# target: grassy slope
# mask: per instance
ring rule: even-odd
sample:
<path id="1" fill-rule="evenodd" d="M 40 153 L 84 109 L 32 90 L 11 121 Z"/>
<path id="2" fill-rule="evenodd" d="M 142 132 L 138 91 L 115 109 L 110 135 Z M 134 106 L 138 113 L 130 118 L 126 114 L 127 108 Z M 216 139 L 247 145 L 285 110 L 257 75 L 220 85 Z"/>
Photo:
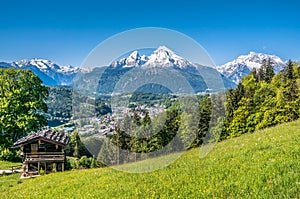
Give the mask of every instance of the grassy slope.
<path id="1" fill-rule="evenodd" d="M 27 180 L 22 183 L 15 182 L 9 186 L 0 186 L 0 198 L 17 198 L 21 197 L 36 198 L 213 198 L 300 198 L 300 121 L 282 125 L 262 131 L 218 143 L 210 154 L 201 160 L 199 157 L 199 148 L 191 150 L 186 153 L 179 159 L 168 167 L 153 172 L 137 174 L 133 174 L 117 171 L 111 168 L 84 170 L 52 174 L 34 179 Z"/>
<path id="2" fill-rule="evenodd" d="M 20 162 L 12 162 L 4 161 L 0 161 L 0 170 L 11 170 L 12 166 L 17 166 L 18 168 L 23 164 Z"/>

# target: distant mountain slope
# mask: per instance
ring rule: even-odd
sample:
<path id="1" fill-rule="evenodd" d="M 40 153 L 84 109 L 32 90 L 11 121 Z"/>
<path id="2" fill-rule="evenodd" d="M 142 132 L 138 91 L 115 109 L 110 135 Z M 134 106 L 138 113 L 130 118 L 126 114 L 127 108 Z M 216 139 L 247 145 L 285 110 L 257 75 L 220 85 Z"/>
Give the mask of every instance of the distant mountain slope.
<path id="1" fill-rule="evenodd" d="M 70 85 L 74 82 L 75 78 L 78 80 L 76 85 L 79 90 L 89 93 L 89 88 L 93 92 L 97 92 L 103 94 L 109 94 L 113 92 L 116 85 L 121 78 L 126 74 L 133 69 L 151 70 L 155 73 L 163 73 L 162 71 L 169 75 L 174 74 L 173 85 L 180 85 L 176 78 L 176 76 L 185 78 L 195 92 L 202 92 L 209 88 L 206 81 L 209 81 L 210 89 L 216 92 L 221 86 L 215 86 L 211 75 L 214 74 L 214 78 L 218 77 L 222 79 L 225 87 L 226 88 L 234 87 L 237 86 L 224 76 L 219 74 L 214 68 L 203 66 L 193 63 L 177 55 L 171 50 L 164 46 L 160 46 L 148 56 L 144 55 L 140 55 L 138 51 L 134 51 L 127 57 L 115 61 L 107 67 L 108 66 L 97 67 L 92 70 L 81 69 L 77 67 L 67 66 L 60 66 L 48 60 L 41 59 L 21 60 L 22 61 L 8 63 L 4 62 L 0 62 L 0 68 L 17 68 L 25 70 L 27 69 L 39 76 L 45 85 L 52 86 Z M 83 81 L 81 86 L 79 81 Z M 210 78 L 205 78 L 206 76 L 210 76 Z M 147 86 L 143 88 L 151 88 Z M 165 81 L 168 81 L 167 76 Z M 89 85 L 84 84 L 88 82 Z M 160 91 L 154 91 L 155 93 Z"/>
<path id="2" fill-rule="evenodd" d="M 6 63 L 4 62 L 0 62 L 0 68 L 18 68 L 24 70 L 30 70 L 35 74 L 42 80 L 45 85 L 53 86 L 62 85 L 67 85 L 71 84 L 73 80 L 79 71 L 79 68 L 70 66 L 60 66 L 48 60 L 38 59 L 33 59 L 29 60 L 23 60 L 16 62 Z"/>
<path id="3" fill-rule="evenodd" d="M 177 78 L 178 82 L 176 82 L 176 75 L 179 77 L 184 77 L 192 88 L 195 93 L 204 91 L 210 86 L 213 91 L 218 91 L 216 90 L 222 89 L 214 84 L 214 78 L 220 78 L 223 82 L 225 88 L 235 87 L 236 85 L 229 80 L 224 76 L 219 74 L 214 68 L 203 66 L 193 63 L 177 55 L 171 50 L 164 46 L 160 46 L 149 56 L 144 55 L 140 56 L 138 51 L 132 52 L 129 56 L 113 62 L 110 66 L 106 68 L 101 77 L 99 81 L 98 88 L 98 93 L 104 94 L 108 94 L 113 92 L 117 83 L 123 75 L 124 76 L 128 72 L 136 68 L 136 75 L 141 74 L 145 71 L 152 71 L 154 75 L 157 73 L 162 75 L 162 73 L 166 73 L 170 74 L 169 78 L 166 74 L 166 81 L 174 81 L 174 84 L 178 83 L 178 86 L 181 86 Z M 133 76 L 132 78 L 138 81 L 139 77 Z M 211 78 L 205 78 L 209 76 Z M 211 82 L 204 82 L 209 81 Z"/>
<path id="4" fill-rule="evenodd" d="M 205 78 L 201 77 L 202 71 L 206 71 L 206 75 L 208 70 L 213 73 L 214 69 L 209 67 L 201 66 L 196 63 L 193 63 L 177 55 L 171 50 L 164 46 L 160 46 L 148 56 L 144 55 L 140 55 L 138 51 L 134 51 L 126 57 L 115 61 L 106 68 L 104 73 L 98 73 L 99 77 L 95 74 L 90 74 L 96 72 L 102 71 L 105 69 L 95 69 L 91 71 L 83 70 L 77 67 L 67 66 L 60 66 L 48 60 L 39 59 L 23 60 L 16 62 L 7 63 L 5 62 L 0 62 L 0 68 L 10 68 L 10 67 L 23 69 L 27 69 L 32 71 L 41 78 L 44 84 L 52 86 L 61 85 L 70 85 L 78 74 L 84 74 L 91 73 L 87 76 L 99 79 L 99 92 L 106 93 L 111 93 L 116 83 L 123 75 L 134 68 L 148 69 L 151 68 L 165 68 L 177 70 L 182 76 L 186 78 L 196 92 L 202 92 L 208 88 L 204 81 Z M 215 68 L 221 75 L 225 88 L 235 87 L 238 82 L 254 68 L 259 69 L 264 59 L 265 60 L 270 59 L 273 64 L 276 73 L 282 70 L 288 62 L 275 55 L 271 55 L 260 53 L 251 52 L 247 55 L 240 55 L 237 59 Z"/>
<path id="5" fill-rule="evenodd" d="M 77 67 L 67 66 L 60 66 L 48 60 L 39 59 L 23 60 L 16 62 L 7 63 L 5 62 L 0 62 L 0 68 L 14 68 L 27 69 L 32 71 L 41 78 L 45 85 L 55 86 L 60 85 L 70 85 L 78 74 L 84 74 L 91 73 L 87 76 L 95 78 L 98 72 L 99 77 L 98 77 L 100 85 L 98 86 L 99 92 L 110 93 L 113 89 L 116 83 L 122 75 L 134 68 L 165 68 L 174 69 L 181 73 L 188 81 L 197 93 L 203 91 L 208 88 L 200 74 L 205 70 L 208 75 L 207 71 L 214 73 L 212 68 L 198 65 L 197 63 L 193 63 L 177 55 L 171 50 L 164 46 L 160 46 L 148 56 L 144 55 L 140 55 L 138 51 L 134 51 L 127 57 L 115 61 L 105 69 L 104 75 L 101 76 L 103 69 L 95 69 L 91 71 L 83 70 Z M 250 73 L 253 68 L 259 69 L 263 61 L 270 59 L 274 64 L 274 68 L 276 73 L 282 70 L 285 66 L 287 62 L 275 55 L 271 55 L 260 53 L 251 52 L 247 55 L 240 55 L 237 59 L 215 68 L 221 75 L 225 88 L 235 87 L 238 82 L 246 75 Z M 93 72 L 97 73 L 92 75 Z"/>
<path id="6" fill-rule="evenodd" d="M 237 84 L 244 76 L 250 73 L 253 68 L 259 69 L 260 68 L 263 61 L 263 60 L 267 60 L 270 59 L 273 64 L 275 72 L 276 73 L 282 70 L 285 66 L 287 62 L 275 55 L 271 55 L 260 53 L 251 52 L 247 55 L 242 55 L 240 56 L 236 59 L 221 66 L 215 68 L 219 71 L 219 72 L 235 83 Z"/>

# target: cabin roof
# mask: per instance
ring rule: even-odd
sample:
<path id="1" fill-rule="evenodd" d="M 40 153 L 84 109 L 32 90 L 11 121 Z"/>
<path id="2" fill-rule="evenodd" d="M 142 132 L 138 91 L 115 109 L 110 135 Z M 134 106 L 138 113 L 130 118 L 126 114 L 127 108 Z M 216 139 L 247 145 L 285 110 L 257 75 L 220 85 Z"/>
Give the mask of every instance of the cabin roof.
<path id="1" fill-rule="evenodd" d="M 65 146 L 66 145 L 69 143 L 70 139 L 69 137 L 60 133 L 54 131 L 50 129 L 44 129 L 28 135 L 18 140 L 14 143 L 12 148 L 17 148 L 32 142 L 36 140 L 42 139 L 42 140 L 51 142 L 56 144 Z"/>

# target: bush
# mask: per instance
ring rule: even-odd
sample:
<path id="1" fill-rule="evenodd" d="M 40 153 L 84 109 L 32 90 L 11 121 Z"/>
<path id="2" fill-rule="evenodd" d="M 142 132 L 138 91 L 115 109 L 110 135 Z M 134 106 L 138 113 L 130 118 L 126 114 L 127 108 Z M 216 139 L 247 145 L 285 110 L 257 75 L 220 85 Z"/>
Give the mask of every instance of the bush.
<path id="1" fill-rule="evenodd" d="M 0 160 L 7 161 L 14 161 L 16 158 L 16 156 L 13 152 L 6 148 L 1 148 L 0 146 Z"/>
<path id="2" fill-rule="evenodd" d="M 39 172 L 40 175 L 45 175 L 45 171 L 41 168 Z"/>
<path id="3" fill-rule="evenodd" d="M 79 168 L 78 159 L 73 157 L 67 157 L 66 160 L 66 169 L 69 170 L 73 169 L 77 169 Z"/>
<path id="4" fill-rule="evenodd" d="M 82 156 L 79 160 L 78 162 L 80 167 L 89 168 L 90 168 L 91 164 L 91 159 L 89 158 L 86 157 L 88 156 Z"/>
<path id="5" fill-rule="evenodd" d="M 67 157 L 66 164 L 66 169 L 68 170 L 82 168 L 95 168 L 103 166 L 94 158 L 89 158 L 86 156 L 82 156 L 80 159 L 72 157 Z"/>

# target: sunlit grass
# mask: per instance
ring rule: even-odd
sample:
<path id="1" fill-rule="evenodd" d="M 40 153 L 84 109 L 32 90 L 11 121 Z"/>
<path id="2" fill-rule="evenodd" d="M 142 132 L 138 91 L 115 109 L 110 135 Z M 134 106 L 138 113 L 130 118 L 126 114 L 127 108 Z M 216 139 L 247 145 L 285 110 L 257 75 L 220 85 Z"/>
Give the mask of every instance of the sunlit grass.
<path id="1" fill-rule="evenodd" d="M 12 166 L 16 166 L 20 167 L 22 164 L 21 162 L 17 163 L 19 162 L 15 162 L 1 161 L 0 159 L 0 170 L 11 170 Z"/>
<path id="2" fill-rule="evenodd" d="M 119 171 L 112 168 L 107 168 L 65 172 L 52 174 L 25 181 L 19 184 L 15 181 L 11 186 L 7 186 L 2 190 L 1 186 L 0 198 L 300 198 L 300 121 L 282 125 L 252 134 L 244 135 L 240 137 L 218 143 L 210 153 L 204 158 L 199 157 L 200 152 L 199 148 L 191 150 L 183 154 L 180 158 L 170 165 L 156 171 L 144 173 L 128 173 Z M 150 165 L 161 160 L 157 159 L 148 160 Z M 123 168 L 133 168 L 132 165 L 124 165 Z M 148 164 L 146 161 L 141 164 Z"/>

